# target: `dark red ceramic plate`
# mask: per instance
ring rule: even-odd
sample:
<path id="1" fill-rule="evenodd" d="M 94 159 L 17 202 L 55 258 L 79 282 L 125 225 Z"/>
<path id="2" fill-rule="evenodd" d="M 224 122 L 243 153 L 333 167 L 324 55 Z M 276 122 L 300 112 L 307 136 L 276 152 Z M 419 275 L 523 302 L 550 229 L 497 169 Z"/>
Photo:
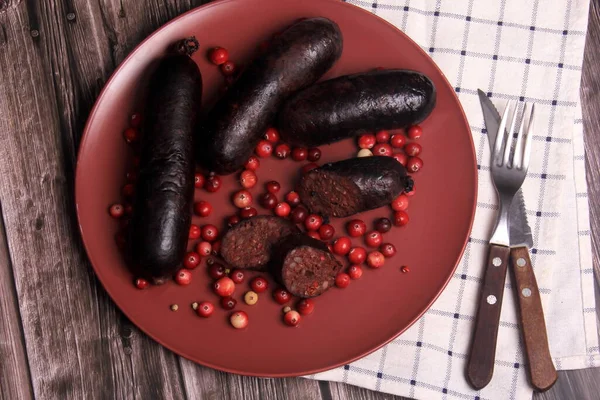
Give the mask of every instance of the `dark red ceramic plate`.
<path id="1" fill-rule="evenodd" d="M 476 162 L 470 130 L 454 91 L 435 64 L 414 42 L 385 21 L 358 8 L 336 0 L 224 0 L 192 10 L 167 24 L 138 46 L 120 66 L 106 85 L 90 116 L 80 148 L 76 179 L 76 202 L 82 236 L 96 274 L 118 307 L 139 327 L 157 341 L 177 353 L 198 363 L 225 371 L 248 375 L 276 377 L 311 374 L 348 363 L 377 349 L 407 329 L 434 301 L 450 279 L 463 252 L 472 224 L 476 201 Z M 132 158 L 132 149 L 121 139 L 130 114 L 142 107 L 146 77 L 153 64 L 173 41 L 194 34 L 201 42 L 201 50 L 194 57 L 202 72 L 205 84 L 203 104 L 208 104 L 214 99 L 223 80 L 217 68 L 206 61 L 206 49 L 216 46 L 228 47 L 233 61 L 243 64 L 253 55 L 259 43 L 298 18 L 324 15 L 339 24 L 345 38 L 342 58 L 326 77 L 368 70 L 379 66 L 415 69 L 428 75 L 438 88 L 437 107 L 423 125 L 424 169 L 414 175 L 417 189 L 409 207 L 410 223 L 385 235 L 385 241 L 394 243 L 400 251 L 379 270 L 366 268 L 362 278 L 343 290 L 335 288 L 316 299 L 316 310 L 295 329 L 282 324 L 281 307 L 272 300 L 270 292 L 263 293 L 255 306 L 244 305 L 241 297 L 248 288 L 246 283 L 239 285 L 235 295 L 239 299 L 238 306 L 249 314 L 250 324 L 244 331 L 233 329 L 228 322 L 228 312 L 218 309 L 210 319 L 198 318 L 190 307 L 191 302 L 208 300 L 217 303 L 218 299 L 209 288 L 211 281 L 206 272 L 204 263 L 193 272 L 193 281 L 187 288 L 171 283 L 141 291 L 135 288 L 114 239 L 120 225 L 107 214 L 109 204 L 121 201 L 120 190 Z M 196 200 L 207 199 L 215 208 L 212 216 L 202 219 L 194 216 L 195 224 L 212 223 L 224 228 L 223 218 L 236 212 L 228 199 L 239 186 L 233 175 L 225 178 L 224 187 L 215 195 L 196 189 Z M 260 183 L 251 191 L 258 197 L 268 179 L 276 179 L 283 184 L 282 194 L 290 189 L 301 165 L 292 160 L 264 159 L 258 172 Z M 352 139 L 330 146 L 324 146 L 322 163 L 354 156 L 357 150 Z M 390 209 L 385 207 L 359 216 L 371 226 L 375 218 L 392 215 Z M 339 234 L 343 230 L 343 220 L 333 222 Z M 401 265 L 410 265 L 410 273 L 400 273 Z M 170 304 L 179 304 L 179 312 L 170 311 Z"/>

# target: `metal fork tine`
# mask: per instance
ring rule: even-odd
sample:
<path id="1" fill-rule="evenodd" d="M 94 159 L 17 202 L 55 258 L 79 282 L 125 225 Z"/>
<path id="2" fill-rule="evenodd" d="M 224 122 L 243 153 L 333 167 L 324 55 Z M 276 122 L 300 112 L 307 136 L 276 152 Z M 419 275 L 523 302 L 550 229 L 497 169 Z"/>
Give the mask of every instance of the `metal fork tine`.
<path id="1" fill-rule="evenodd" d="M 525 117 L 530 110 L 527 103 L 525 103 L 523 111 L 523 116 L 520 123 L 518 133 L 512 164 L 513 168 L 522 169 L 523 161 L 523 133 L 525 122 Z"/>
<path id="2" fill-rule="evenodd" d="M 518 103 L 515 104 L 514 110 L 510 128 L 508 131 L 508 135 L 505 146 L 504 153 L 503 161 L 503 165 L 508 165 L 510 154 L 512 142 L 513 134 L 515 127 L 518 114 Z"/>
<path id="3" fill-rule="evenodd" d="M 494 153 L 492 155 L 492 162 L 499 166 L 502 166 L 501 159 L 501 152 L 503 143 L 505 139 L 505 132 L 507 119 L 509 111 L 510 110 L 512 101 L 508 101 L 503 114 L 496 138 L 494 149 Z"/>
<path id="4" fill-rule="evenodd" d="M 529 124 L 528 125 L 525 140 L 525 144 L 523 154 L 523 163 L 522 167 L 526 172 L 528 168 L 530 160 L 532 140 L 533 136 L 534 118 L 535 104 L 532 104 L 529 120 Z"/>

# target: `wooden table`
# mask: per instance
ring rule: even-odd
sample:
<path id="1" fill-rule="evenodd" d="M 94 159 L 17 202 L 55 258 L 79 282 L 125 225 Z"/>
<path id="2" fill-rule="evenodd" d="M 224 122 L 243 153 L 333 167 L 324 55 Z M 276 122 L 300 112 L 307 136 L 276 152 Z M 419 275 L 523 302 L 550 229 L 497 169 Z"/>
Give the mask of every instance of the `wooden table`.
<path id="1" fill-rule="evenodd" d="M 44 0 L 0 0 L 0 193 L 2 218 L 0 222 L 0 399 L 55 398 L 123 398 L 342 399 L 390 399 L 394 397 L 346 385 L 300 379 L 258 379 L 223 373 L 196 365 L 172 353 L 150 339 L 129 322 L 113 304 L 93 274 L 79 238 L 72 196 L 75 159 L 83 126 L 94 101 L 110 74 L 135 45 L 162 24 L 185 11 L 201 4 L 203 0 L 131 0 L 123 7 L 122 0 Z M 596 284 L 598 289 L 600 243 L 600 71 L 600 0 L 594 0 L 591 8 L 581 92 L 586 144 Z M 600 373 L 599 369 L 560 372 L 559 383 L 536 399 L 593 399 L 600 393 Z"/>

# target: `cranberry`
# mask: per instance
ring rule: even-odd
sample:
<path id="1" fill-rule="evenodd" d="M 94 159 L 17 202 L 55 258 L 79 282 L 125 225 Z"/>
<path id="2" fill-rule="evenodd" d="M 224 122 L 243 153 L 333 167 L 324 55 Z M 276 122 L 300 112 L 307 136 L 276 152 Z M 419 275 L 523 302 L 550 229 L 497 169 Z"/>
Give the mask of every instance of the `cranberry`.
<path id="1" fill-rule="evenodd" d="M 279 192 L 281 188 L 281 185 L 276 181 L 270 181 L 266 183 L 266 190 L 271 193 L 275 194 Z"/>
<path id="2" fill-rule="evenodd" d="M 243 283 L 244 279 L 245 279 L 244 272 L 240 270 L 236 269 L 231 272 L 230 277 L 235 284 L 239 284 Z"/>
<path id="3" fill-rule="evenodd" d="M 237 192 L 232 196 L 232 201 L 235 206 L 241 209 L 248 207 L 251 205 L 253 199 L 251 193 L 247 190 L 244 189 Z"/>
<path id="4" fill-rule="evenodd" d="M 141 278 L 137 278 L 135 281 L 135 285 L 138 289 L 142 290 L 148 287 L 149 286 L 149 282 L 145 279 Z"/>
<path id="5" fill-rule="evenodd" d="M 352 219 L 354 220 L 349 221 L 346 226 L 348 233 L 351 237 L 358 237 L 364 235 L 366 231 L 366 225 L 362 220 L 356 219 Z"/>
<path id="6" fill-rule="evenodd" d="M 244 302 L 248 305 L 253 305 L 257 303 L 258 301 L 258 295 L 256 292 L 252 291 L 249 291 L 245 293 L 244 298 Z"/>
<path id="7" fill-rule="evenodd" d="M 198 306 L 196 310 L 197 314 L 202 317 L 207 318 L 211 316 L 213 314 L 214 310 L 214 306 L 212 303 L 208 302 L 203 302 L 198 305 Z"/>
<path id="8" fill-rule="evenodd" d="M 298 206 L 301 202 L 301 201 L 300 197 L 298 193 L 294 191 L 290 191 L 285 197 L 286 202 L 291 206 L 294 207 Z"/>
<path id="9" fill-rule="evenodd" d="M 291 298 L 291 294 L 285 290 L 280 288 L 276 289 L 275 289 L 273 293 L 273 297 L 277 303 L 282 305 L 288 302 Z"/>
<path id="10" fill-rule="evenodd" d="M 299 301 L 296 307 L 298 312 L 302 315 L 309 315 L 313 313 L 314 309 L 314 301 L 311 299 L 301 299 L 303 300 Z"/>
<path id="11" fill-rule="evenodd" d="M 385 131 L 386 130 L 382 130 L 376 133 L 376 142 L 379 143 L 386 143 L 390 140 L 390 136 L 389 132 Z"/>
<path id="12" fill-rule="evenodd" d="M 318 164 L 314 163 L 311 163 L 304 165 L 301 170 L 303 174 L 305 174 L 312 170 L 317 168 L 319 167 Z"/>
<path id="13" fill-rule="evenodd" d="M 416 183 L 413 182 L 413 185 L 411 190 L 407 192 L 405 192 L 406 195 L 410 197 L 414 195 L 416 190 Z"/>
<path id="14" fill-rule="evenodd" d="M 135 128 L 131 128 L 131 127 L 126 129 L 123 133 L 124 138 L 126 142 L 130 144 L 135 142 L 138 140 L 139 136 L 138 130 Z"/>
<path id="15" fill-rule="evenodd" d="M 310 231 L 316 231 L 319 229 L 323 222 L 323 218 L 319 215 L 315 214 L 310 214 L 306 219 L 304 222 L 305 228 Z"/>
<path id="16" fill-rule="evenodd" d="M 374 146 L 372 151 L 374 155 L 379 156 L 392 156 L 393 152 L 392 148 L 389 144 L 385 143 L 381 143 Z"/>
<path id="17" fill-rule="evenodd" d="M 378 247 L 382 244 L 383 237 L 381 233 L 377 231 L 370 231 L 365 237 L 365 242 L 368 247 Z"/>
<path id="18" fill-rule="evenodd" d="M 380 248 L 380 252 L 387 258 L 393 257 L 396 253 L 396 249 L 394 245 L 390 243 L 383 243 Z"/>
<path id="19" fill-rule="evenodd" d="M 202 188 L 204 185 L 206 180 L 203 174 L 196 172 L 195 175 L 194 182 L 194 186 L 197 188 Z"/>
<path id="20" fill-rule="evenodd" d="M 258 180 L 257 175 L 251 170 L 245 169 L 240 175 L 240 183 L 243 188 L 249 189 L 255 186 Z"/>
<path id="21" fill-rule="evenodd" d="M 212 254 L 217 255 L 219 254 L 221 247 L 221 242 L 219 239 L 212 244 Z"/>
<path id="22" fill-rule="evenodd" d="M 196 214 L 202 217 L 206 217 L 210 215 L 212 211 L 212 206 L 209 202 L 205 201 L 199 201 L 194 204 L 194 210 Z"/>
<path id="23" fill-rule="evenodd" d="M 248 315 L 243 311 L 235 311 L 230 317 L 230 322 L 233 327 L 237 329 L 242 329 L 248 326 L 249 320 Z"/>
<path id="24" fill-rule="evenodd" d="M 417 172 L 423 167 L 423 163 L 422 159 L 416 156 L 414 157 L 410 157 L 407 162 L 406 168 L 411 172 Z"/>
<path id="25" fill-rule="evenodd" d="M 321 236 L 320 236 L 319 232 L 315 231 L 308 231 L 306 234 L 312 238 L 317 240 L 321 240 Z"/>
<path id="26" fill-rule="evenodd" d="M 137 180 L 137 172 L 133 170 L 132 171 L 128 171 L 126 174 L 126 178 L 127 182 L 133 183 L 134 182 Z"/>
<path id="27" fill-rule="evenodd" d="M 390 143 L 393 148 L 401 148 L 405 145 L 406 141 L 406 137 L 400 134 L 395 134 L 391 136 Z"/>
<path id="28" fill-rule="evenodd" d="M 276 215 L 282 217 L 286 217 L 290 214 L 291 210 L 291 208 L 289 204 L 285 202 L 279 202 L 275 207 L 274 211 Z"/>
<path id="29" fill-rule="evenodd" d="M 387 218 L 379 218 L 375 223 L 375 228 L 378 232 L 383 233 L 390 231 L 392 224 L 391 220 Z"/>
<path id="30" fill-rule="evenodd" d="M 363 271 L 361 266 L 359 265 L 352 265 L 348 268 L 347 272 L 351 279 L 355 280 L 360 278 L 362 275 Z"/>
<path id="31" fill-rule="evenodd" d="M 189 239 L 198 239 L 201 235 L 201 231 L 199 227 L 197 225 L 193 224 L 190 226 L 189 235 Z"/>
<path id="32" fill-rule="evenodd" d="M 124 206 L 124 210 L 126 215 L 131 215 L 133 212 L 133 206 L 130 204 L 125 204 Z M 406 194 L 409 195 L 411 194 Z"/>
<path id="33" fill-rule="evenodd" d="M 129 184 L 124 185 L 122 189 L 122 195 L 127 198 L 129 198 L 133 197 L 135 189 L 133 184 L 131 183 L 127 183 Z"/>
<path id="34" fill-rule="evenodd" d="M 294 327 L 298 325 L 300 321 L 301 317 L 299 313 L 296 311 L 292 310 L 284 314 L 284 322 L 288 325 Z"/>
<path id="35" fill-rule="evenodd" d="M 342 272 L 342 273 L 337 274 L 335 278 L 335 285 L 340 288 L 347 288 L 350 283 L 350 276 L 347 274 Z"/>
<path id="36" fill-rule="evenodd" d="M 334 243 L 333 244 L 333 253 L 342 256 L 346 255 L 350 250 L 351 246 L 351 240 L 347 237 L 341 237 L 337 239 L 336 239 Z"/>
<path id="37" fill-rule="evenodd" d="M 393 158 L 401 164 L 401 165 L 406 166 L 408 160 L 408 156 L 406 154 L 402 153 L 395 153 L 393 156 Z"/>
<path id="38" fill-rule="evenodd" d="M 369 157 L 373 156 L 373 153 L 368 149 L 361 149 L 357 154 L 357 158 Z"/>
<path id="39" fill-rule="evenodd" d="M 199 265 L 200 261 L 200 256 L 198 253 L 194 252 L 188 252 L 185 257 L 183 263 L 185 268 L 189 269 L 193 269 L 197 267 Z"/>
<path id="40" fill-rule="evenodd" d="M 226 269 L 223 265 L 218 263 L 214 263 L 208 267 L 208 272 L 210 277 L 214 279 L 219 279 L 225 276 L 226 276 Z"/>
<path id="41" fill-rule="evenodd" d="M 291 149 L 289 145 L 285 144 L 278 144 L 275 149 L 275 153 L 276 157 L 280 159 L 284 159 L 288 157 L 291 153 Z"/>
<path id="42" fill-rule="evenodd" d="M 303 223 L 306 219 L 308 215 L 308 212 L 306 208 L 302 206 L 297 206 L 299 207 L 294 208 L 290 215 L 290 218 L 294 223 L 299 224 Z"/>
<path id="43" fill-rule="evenodd" d="M 258 213 L 255 207 L 248 207 L 243 209 L 240 212 L 240 217 L 243 219 L 248 219 L 253 217 L 257 215 Z"/>
<path id="44" fill-rule="evenodd" d="M 272 143 L 276 143 L 279 141 L 280 137 L 278 132 L 276 128 L 272 127 L 269 127 L 265 133 L 264 138 L 266 140 Z"/>
<path id="45" fill-rule="evenodd" d="M 205 186 L 205 190 L 212 193 L 216 192 L 220 189 L 222 185 L 222 181 L 220 177 L 216 175 L 211 175 L 206 181 Z"/>
<path id="46" fill-rule="evenodd" d="M 261 140 L 258 144 L 255 149 L 255 152 L 259 157 L 264 158 L 268 157 L 272 154 L 273 150 L 273 144 L 270 142 L 266 140 Z"/>
<path id="47" fill-rule="evenodd" d="M 347 255 L 349 261 L 353 264 L 361 264 L 365 261 L 367 257 L 367 253 L 365 249 L 362 247 L 354 247 L 352 248 L 351 248 Z"/>
<path id="48" fill-rule="evenodd" d="M 223 48 L 219 47 L 216 47 L 210 50 L 209 51 L 208 56 L 211 62 L 216 65 L 220 65 L 223 64 L 229 60 L 229 55 L 227 50 Z"/>
<path id="49" fill-rule="evenodd" d="M 255 156 L 250 156 L 247 161 L 245 165 L 245 168 L 248 170 L 255 171 L 260 167 L 260 163 L 259 159 Z"/>
<path id="50" fill-rule="evenodd" d="M 201 234 L 202 239 L 208 242 L 212 242 L 216 240 L 218 236 L 219 232 L 217 227 L 211 224 L 207 224 L 202 227 Z"/>
<path id="51" fill-rule="evenodd" d="M 412 157 L 417 156 L 421 153 L 422 149 L 422 146 L 418 143 L 416 143 L 412 142 L 414 143 L 409 143 L 404 146 L 404 151 L 407 155 Z"/>
<path id="52" fill-rule="evenodd" d="M 292 151 L 292 152 L 291 156 L 294 161 L 304 161 L 306 160 L 308 156 L 308 152 L 306 148 L 302 147 L 295 147 Z"/>
<path id="53" fill-rule="evenodd" d="M 260 276 L 257 276 L 259 277 L 256 277 L 250 282 L 250 286 L 254 292 L 259 293 L 261 293 L 267 290 L 269 285 L 268 286 L 268 281 L 264 278 Z"/>
<path id="54" fill-rule="evenodd" d="M 233 280 L 226 276 L 219 279 L 214 283 L 213 287 L 216 294 L 222 297 L 230 296 L 234 293 L 235 289 L 235 284 Z"/>
<path id="55" fill-rule="evenodd" d="M 402 266 L 401 268 L 401 272 L 403 273 L 407 273 L 411 271 L 410 270 L 408 266 Z"/>
<path id="56" fill-rule="evenodd" d="M 234 226 L 240 222 L 240 218 L 236 215 L 232 215 L 227 218 L 227 224 L 229 227 L 233 227 Z"/>
<path id="57" fill-rule="evenodd" d="M 237 69 L 235 64 L 231 61 L 227 61 L 220 65 L 220 67 L 221 73 L 225 76 L 230 77 L 228 76 L 233 76 L 236 72 Z"/>
<path id="58" fill-rule="evenodd" d="M 201 256 L 207 256 L 211 254 L 212 248 L 212 244 L 207 241 L 200 241 L 196 246 L 196 252 Z"/>
<path id="59" fill-rule="evenodd" d="M 278 201 L 277 197 L 272 193 L 267 192 L 262 195 L 261 196 L 259 200 L 261 206 L 267 209 L 273 209 L 277 206 Z"/>
<path id="60" fill-rule="evenodd" d="M 321 239 L 324 240 L 328 240 L 332 239 L 335 234 L 335 229 L 332 225 L 328 224 L 323 224 L 319 229 L 319 234 Z"/>
<path id="61" fill-rule="evenodd" d="M 175 277 L 175 279 L 176 283 L 182 286 L 185 286 L 190 284 L 191 283 L 192 275 L 190 271 L 185 269 L 180 269 L 177 273 Z"/>
<path id="62" fill-rule="evenodd" d="M 110 206 L 109 211 L 110 216 L 114 218 L 120 218 L 125 214 L 125 210 L 122 204 L 114 204 Z"/>
<path id="63" fill-rule="evenodd" d="M 376 136 L 372 134 L 364 134 L 360 136 L 358 140 L 358 144 L 359 148 L 364 149 L 370 149 L 374 147 L 377 141 L 376 140 Z"/>
<path id="64" fill-rule="evenodd" d="M 130 120 L 129 122 L 131 127 L 136 128 L 140 127 L 142 122 L 142 115 L 139 113 L 133 113 L 130 118 Z"/>
<path id="65" fill-rule="evenodd" d="M 332 243 L 328 243 L 326 244 L 329 252 L 333 254 L 334 252 L 333 245 Z"/>
<path id="66" fill-rule="evenodd" d="M 409 218 L 408 214 L 404 211 L 395 211 L 394 214 L 394 225 L 397 226 L 403 226 L 409 223 Z"/>
<path id="67" fill-rule="evenodd" d="M 404 195 L 406 194 L 401 194 L 394 199 L 391 204 L 391 208 L 396 211 L 404 211 L 408 208 L 409 204 L 409 201 L 408 196 Z"/>
<path id="68" fill-rule="evenodd" d="M 368 254 L 367 261 L 368 266 L 375 269 L 379 268 L 384 265 L 385 261 L 385 258 L 381 252 L 377 251 L 373 251 Z"/>
<path id="69" fill-rule="evenodd" d="M 231 310 L 236 307 L 237 302 L 233 297 L 229 296 L 227 297 L 222 297 L 220 301 L 221 307 L 226 310 Z"/>
<path id="70" fill-rule="evenodd" d="M 409 128 L 407 134 L 410 139 L 416 140 L 420 138 L 422 134 L 422 128 L 418 125 L 414 125 Z"/>
<path id="71" fill-rule="evenodd" d="M 315 147 L 311 148 L 309 148 L 307 154 L 307 159 L 312 162 L 314 162 L 318 161 L 321 157 L 322 154 L 320 149 Z"/>

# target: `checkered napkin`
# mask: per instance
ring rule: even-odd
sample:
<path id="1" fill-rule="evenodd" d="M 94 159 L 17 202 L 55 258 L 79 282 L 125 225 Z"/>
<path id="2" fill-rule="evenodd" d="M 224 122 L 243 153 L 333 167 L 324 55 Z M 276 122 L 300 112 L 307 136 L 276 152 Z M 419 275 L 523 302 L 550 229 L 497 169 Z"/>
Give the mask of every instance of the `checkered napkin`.
<path id="1" fill-rule="evenodd" d="M 508 99 L 536 102 L 536 121 L 532 160 L 523 190 L 534 241 L 531 255 L 541 293 L 552 355 L 557 369 L 573 369 L 600 366 L 594 290 L 579 88 L 589 5 L 588 0 L 471 0 L 449 1 L 382 0 L 372 1 L 348 0 L 348 2 L 370 11 L 390 22 L 409 35 L 432 57 L 455 88 L 470 123 L 479 165 L 479 186 L 477 210 L 472 234 L 463 257 L 450 283 L 427 313 L 400 337 L 381 349 L 354 363 L 309 377 L 315 379 L 339 381 L 379 391 L 421 399 L 529 399 L 533 395 L 527 376 L 514 293 L 509 276 L 505 288 L 494 375 L 490 384 L 481 391 L 472 390 L 464 376 L 489 236 L 496 215 L 497 201 L 488 166 L 490 158 L 485 127 L 476 89 L 482 88 L 501 111 Z"/>

